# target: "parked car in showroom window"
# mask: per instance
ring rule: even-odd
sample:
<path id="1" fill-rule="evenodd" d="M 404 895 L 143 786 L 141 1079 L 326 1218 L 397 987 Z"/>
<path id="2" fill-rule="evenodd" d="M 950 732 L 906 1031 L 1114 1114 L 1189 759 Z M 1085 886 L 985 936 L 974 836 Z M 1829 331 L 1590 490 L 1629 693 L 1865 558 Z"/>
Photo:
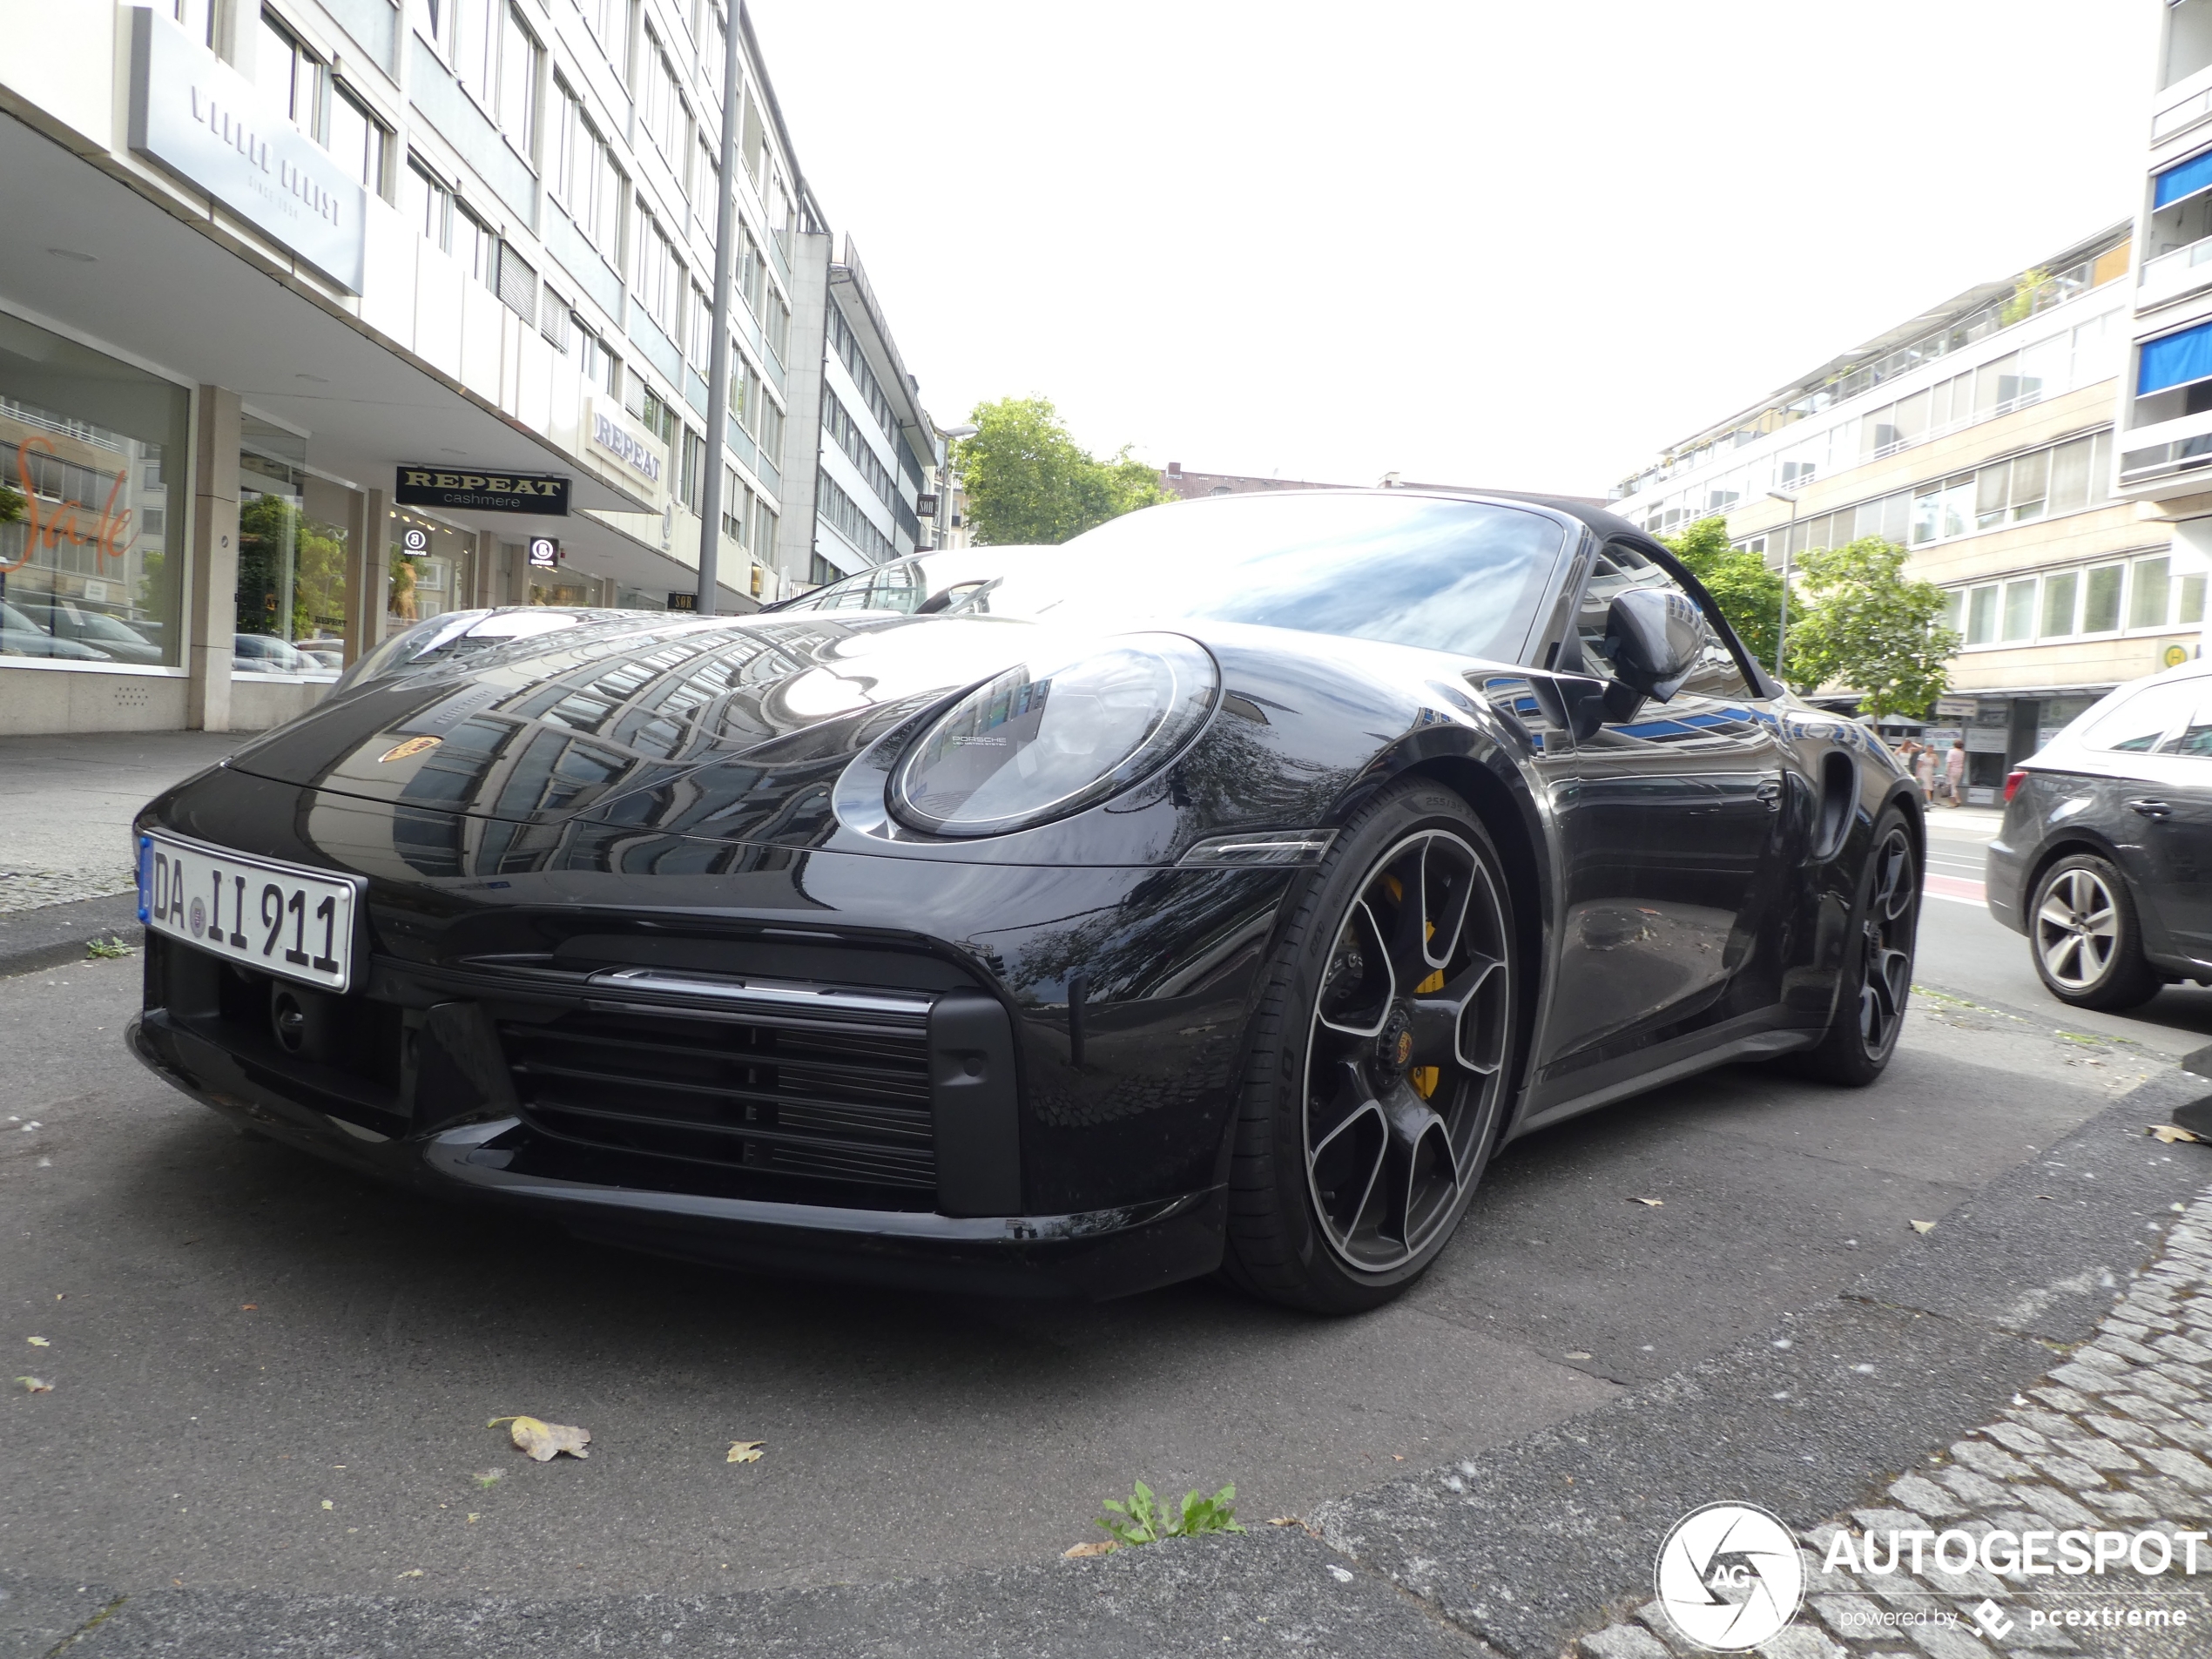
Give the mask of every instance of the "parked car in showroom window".
<path id="1" fill-rule="evenodd" d="M 1917 792 L 1873 733 L 1788 696 L 1750 662 L 1698 583 L 1643 531 L 1585 505 L 1396 489 L 1222 498 L 1144 509 L 1052 550 L 948 550 L 759 616 L 603 613 L 525 636 L 494 611 L 411 632 L 306 716 L 160 797 L 138 819 L 149 961 L 135 1050 L 180 1089 L 285 1142 L 401 1181 L 550 1215 L 579 1235 L 775 1270 L 1002 1290 L 1117 1295 L 1218 1270 L 1250 1291 L 1302 1308 L 1350 1312 L 1395 1296 L 1438 1258 L 1504 1142 L 1706 1067 L 1772 1056 L 1844 1085 L 1871 1082 L 1892 1055 L 1910 983 L 1923 840 Z"/>
<path id="2" fill-rule="evenodd" d="M 2187 979 L 2212 983 L 2212 663 L 2195 661 L 2119 688 L 2085 712 L 2006 778 L 2005 824 L 1986 853 L 1986 904 L 1998 921 L 2028 937 L 2034 969 L 2053 995 L 2074 1006 L 2111 1011 L 2141 1005 L 2167 984 Z"/>
<path id="3" fill-rule="evenodd" d="M 30 614 L 11 603 L 0 601 L 0 655 L 31 656 L 78 661 L 112 661 L 109 653 L 73 639 L 58 637 Z"/>

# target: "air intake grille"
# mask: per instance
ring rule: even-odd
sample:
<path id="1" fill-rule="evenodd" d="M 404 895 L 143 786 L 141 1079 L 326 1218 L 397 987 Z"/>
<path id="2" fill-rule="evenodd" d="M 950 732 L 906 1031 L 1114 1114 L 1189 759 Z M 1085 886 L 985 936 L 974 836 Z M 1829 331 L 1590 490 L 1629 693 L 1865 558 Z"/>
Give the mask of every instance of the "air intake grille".
<path id="1" fill-rule="evenodd" d="M 534 1129 L 569 1144 L 761 1175 L 910 1190 L 934 1190 L 935 1173 L 926 998 L 826 994 L 786 996 L 796 1007 L 780 1007 L 732 987 L 711 999 L 723 1006 L 673 1008 L 661 1002 L 603 1001 L 547 1025 L 503 1022 L 499 1028 L 525 1118 Z"/>

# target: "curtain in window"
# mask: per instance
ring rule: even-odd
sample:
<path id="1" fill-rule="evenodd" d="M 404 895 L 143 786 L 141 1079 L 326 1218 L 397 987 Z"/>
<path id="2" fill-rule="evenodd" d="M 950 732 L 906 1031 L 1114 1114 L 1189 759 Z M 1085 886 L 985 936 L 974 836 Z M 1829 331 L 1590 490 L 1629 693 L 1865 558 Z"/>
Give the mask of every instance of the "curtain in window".
<path id="1" fill-rule="evenodd" d="M 2136 395 L 2145 395 L 2184 383 L 2212 376 L 2212 322 L 2146 343 L 2140 350 Z"/>
<path id="2" fill-rule="evenodd" d="M 2156 175 L 2155 189 L 2155 206 L 2160 209 L 2212 185 L 2212 150 Z"/>

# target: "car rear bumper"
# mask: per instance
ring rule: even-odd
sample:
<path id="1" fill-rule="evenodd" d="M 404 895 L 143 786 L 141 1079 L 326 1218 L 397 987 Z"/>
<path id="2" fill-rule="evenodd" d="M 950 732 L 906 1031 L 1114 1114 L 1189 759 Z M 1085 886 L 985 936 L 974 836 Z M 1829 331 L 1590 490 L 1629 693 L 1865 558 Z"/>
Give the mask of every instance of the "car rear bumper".
<path id="1" fill-rule="evenodd" d="M 799 1276 L 1011 1296 L 1114 1298 L 1211 1272 L 1222 1259 L 1226 1190 L 1219 1185 L 1114 1208 L 1064 1215 L 951 1216 L 922 1210 L 854 1208 L 643 1188 L 551 1176 L 530 1169 L 531 1128 L 513 1114 L 500 1114 L 422 1133 L 387 1134 L 363 1121 L 368 1115 L 286 1076 L 253 1054 L 233 1050 L 157 1008 L 131 1023 L 127 1039 L 137 1057 L 169 1083 L 229 1119 L 288 1146 L 415 1190 L 538 1213 L 580 1237 L 699 1261 Z"/>
<path id="2" fill-rule="evenodd" d="M 1988 845 L 1985 876 L 1986 902 L 1992 916 L 2013 931 L 2024 934 L 2028 931 L 2025 911 L 2027 895 L 2024 891 L 2028 861 L 2020 851 L 2006 842 L 2001 834 Z"/>

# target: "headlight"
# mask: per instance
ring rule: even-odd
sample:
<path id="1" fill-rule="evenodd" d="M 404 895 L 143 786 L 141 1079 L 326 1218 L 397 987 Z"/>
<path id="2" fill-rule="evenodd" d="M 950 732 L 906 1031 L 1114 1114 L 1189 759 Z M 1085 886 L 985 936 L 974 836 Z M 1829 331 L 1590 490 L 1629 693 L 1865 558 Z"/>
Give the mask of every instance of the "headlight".
<path id="1" fill-rule="evenodd" d="M 1214 704 L 1219 679 L 1212 658 L 1193 642 L 1170 634 L 1122 636 L 1072 661 L 1039 669 L 1035 662 L 1015 666 L 966 695 L 912 743 L 889 780 L 889 806 L 914 828 L 949 836 L 981 836 L 1006 833 L 1080 810 L 1143 779 L 1173 758 L 1204 724 Z"/>

